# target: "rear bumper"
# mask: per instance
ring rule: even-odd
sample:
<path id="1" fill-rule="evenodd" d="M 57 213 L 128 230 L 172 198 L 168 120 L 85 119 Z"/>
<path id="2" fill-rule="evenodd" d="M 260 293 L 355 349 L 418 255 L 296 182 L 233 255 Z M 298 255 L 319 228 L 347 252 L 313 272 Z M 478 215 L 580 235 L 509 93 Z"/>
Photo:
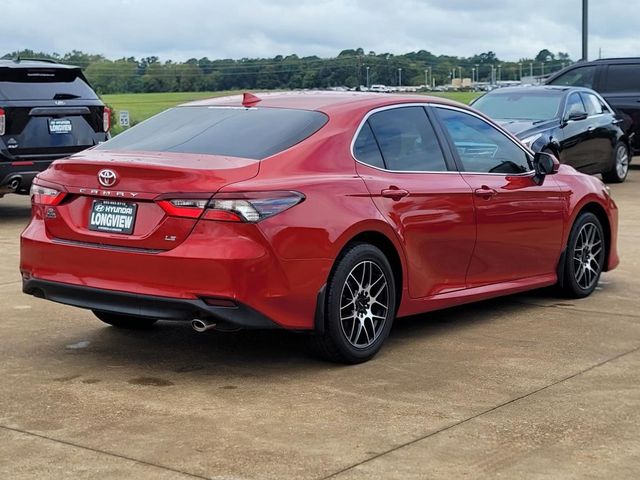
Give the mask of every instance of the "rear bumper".
<path id="1" fill-rule="evenodd" d="M 0 156 L 0 195 L 12 193 L 28 194 L 33 180 L 37 174 L 47 169 L 54 160 L 24 161 L 19 161 L 11 162 L 3 161 Z"/>
<path id="2" fill-rule="evenodd" d="M 248 328 L 273 328 L 274 324 L 282 328 L 300 330 L 313 329 L 318 292 L 325 283 L 332 264 L 331 259 L 282 259 L 275 254 L 269 243 L 253 225 L 224 222 L 200 222 L 183 243 L 168 251 L 148 252 L 122 248 L 118 249 L 97 244 L 71 244 L 49 237 L 43 219 L 34 217 L 21 236 L 21 251 L 20 268 L 24 279 L 24 292 L 51 300 L 89 309 L 167 319 L 186 320 L 211 317 Z M 238 308 L 213 307 L 203 301 L 210 298 L 231 300 L 237 304 Z"/>
<path id="3" fill-rule="evenodd" d="M 191 300 L 127 293 L 47 281 L 32 278 L 23 280 L 23 292 L 37 297 L 64 304 L 86 309 L 159 319 L 188 321 L 194 319 L 210 318 L 218 320 L 232 326 L 241 328 L 264 329 L 278 328 L 278 325 L 263 315 L 245 305 L 238 304 L 234 307 L 222 307 L 209 305 L 202 299 Z"/>

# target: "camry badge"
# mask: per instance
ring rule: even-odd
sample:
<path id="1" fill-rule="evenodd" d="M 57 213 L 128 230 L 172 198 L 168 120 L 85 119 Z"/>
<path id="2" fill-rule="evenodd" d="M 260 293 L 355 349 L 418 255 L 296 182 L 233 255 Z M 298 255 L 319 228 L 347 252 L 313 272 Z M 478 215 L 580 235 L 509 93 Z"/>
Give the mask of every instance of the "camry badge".
<path id="1" fill-rule="evenodd" d="M 112 170 L 108 169 L 104 169 L 99 171 L 98 176 L 98 180 L 101 185 L 105 187 L 112 187 L 117 183 L 118 179 L 117 174 Z"/>

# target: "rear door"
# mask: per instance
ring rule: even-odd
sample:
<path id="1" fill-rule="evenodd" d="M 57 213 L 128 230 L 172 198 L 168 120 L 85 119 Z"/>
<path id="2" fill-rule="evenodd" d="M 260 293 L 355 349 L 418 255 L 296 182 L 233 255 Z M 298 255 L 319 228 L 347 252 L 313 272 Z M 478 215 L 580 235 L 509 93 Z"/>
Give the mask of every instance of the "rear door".
<path id="1" fill-rule="evenodd" d="M 629 63 L 627 64 L 611 64 L 606 67 L 601 84 L 600 92 L 611 106 L 629 116 L 632 122 L 634 135 L 633 146 L 636 151 L 640 149 L 640 63 Z"/>
<path id="2" fill-rule="evenodd" d="M 475 114 L 451 107 L 434 107 L 446 133 L 462 172 L 462 176 L 473 192 L 477 226 L 477 240 L 467 277 L 468 288 L 553 273 L 560 255 L 563 230 L 564 205 L 560 191 L 552 177 L 548 177 L 542 186 L 534 183 L 529 154 L 509 137 Z"/>
<path id="3" fill-rule="evenodd" d="M 419 298 L 466 288 L 466 275 L 475 242 L 475 222 L 471 190 L 443 151 L 424 107 L 418 105 L 397 107 L 374 112 L 364 122 L 355 140 L 353 153 L 357 161 L 357 172 L 364 180 L 376 206 L 398 233 L 406 248 L 410 297 Z"/>
<path id="4" fill-rule="evenodd" d="M 95 145 L 106 139 L 103 118 L 104 106 L 83 77 L 80 69 L 59 67 L 51 68 L 29 68 L 5 67 L 0 69 L 0 106 L 5 112 L 5 134 L 0 137 L 0 150 L 4 150 L 4 155 L 22 159 L 48 159 L 66 156 Z"/>

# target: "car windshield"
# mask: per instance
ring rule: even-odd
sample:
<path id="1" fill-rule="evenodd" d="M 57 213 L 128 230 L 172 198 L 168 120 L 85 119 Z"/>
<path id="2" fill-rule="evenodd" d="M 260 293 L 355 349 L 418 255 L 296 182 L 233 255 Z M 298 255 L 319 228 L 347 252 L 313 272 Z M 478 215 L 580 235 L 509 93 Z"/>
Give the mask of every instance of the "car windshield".
<path id="1" fill-rule="evenodd" d="M 321 112 L 278 108 L 259 108 L 196 106 L 184 106 L 167 110 L 102 144 L 96 149 L 188 153 L 217 155 L 257 159 L 262 159 L 289 148 L 305 139 L 320 129 L 328 121 L 328 117 Z"/>
<path id="2" fill-rule="evenodd" d="M 489 117 L 496 119 L 500 119 L 540 121 L 556 118 L 559 114 L 560 105 L 563 95 L 562 91 L 547 90 L 538 92 L 524 91 L 496 92 L 488 94 L 478 99 L 472 106 Z"/>

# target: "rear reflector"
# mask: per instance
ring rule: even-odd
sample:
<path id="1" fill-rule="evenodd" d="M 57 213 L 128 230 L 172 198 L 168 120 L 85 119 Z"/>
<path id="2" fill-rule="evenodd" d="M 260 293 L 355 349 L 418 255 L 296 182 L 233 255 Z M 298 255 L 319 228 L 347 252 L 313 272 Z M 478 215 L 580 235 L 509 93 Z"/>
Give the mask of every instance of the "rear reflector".
<path id="1" fill-rule="evenodd" d="M 208 305 L 217 307 L 232 308 L 237 308 L 237 305 L 235 301 L 223 298 L 211 297 L 205 297 L 201 299 Z"/>
<path id="2" fill-rule="evenodd" d="M 107 107 L 104 107 L 103 114 L 103 128 L 105 133 L 109 131 L 111 124 L 111 109 Z"/>
<path id="3" fill-rule="evenodd" d="M 4 109 L 0 108 L 0 136 L 5 134 L 6 128 L 6 114 Z"/>

